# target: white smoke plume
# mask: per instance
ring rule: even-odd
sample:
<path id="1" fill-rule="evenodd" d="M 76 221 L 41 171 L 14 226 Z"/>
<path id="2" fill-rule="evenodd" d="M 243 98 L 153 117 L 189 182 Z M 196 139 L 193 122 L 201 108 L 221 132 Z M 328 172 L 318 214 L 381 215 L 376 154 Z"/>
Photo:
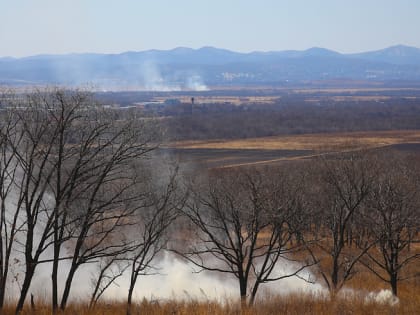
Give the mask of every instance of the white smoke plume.
<path id="1" fill-rule="evenodd" d="M 155 63 L 149 61 L 144 63 L 140 70 L 141 72 L 140 74 L 143 80 L 144 84 L 144 89 L 152 91 L 162 91 L 166 92 L 175 91 L 180 91 L 181 87 L 176 84 L 172 84 L 162 77 L 162 75 L 158 67 Z"/>
<path id="2" fill-rule="evenodd" d="M 175 257 L 171 254 L 165 254 L 160 261 L 156 261 L 156 270 L 158 273 L 141 277 L 136 285 L 134 298 L 140 300 L 144 298 L 153 300 L 168 299 L 189 300 L 187 299 L 201 300 L 205 299 L 221 301 L 237 297 L 237 286 L 235 280 L 226 277 L 222 278 L 209 272 L 196 273 L 197 269 L 192 265 L 181 260 Z M 105 293 L 107 298 L 118 299 L 122 299 L 126 298 L 128 283 L 128 275 L 125 275 L 122 279 L 118 281 L 119 287 L 115 286 Z"/>
<path id="3" fill-rule="evenodd" d="M 197 75 L 193 75 L 187 78 L 187 80 L 186 85 L 187 89 L 195 91 L 208 91 L 209 89 L 203 82 L 201 76 Z"/>
<path id="4" fill-rule="evenodd" d="M 375 303 L 384 305 L 395 306 L 399 304 L 399 298 L 393 294 L 391 290 L 385 289 L 383 289 L 378 292 L 372 292 L 367 295 L 365 299 L 366 304 L 367 303 Z"/>
<path id="5" fill-rule="evenodd" d="M 167 77 L 163 75 L 158 65 L 152 61 L 146 61 L 139 69 L 142 80 L 144 83 L 143 89 L 151 91 L 158 91 L 167 92 L 187 90 L 192 91 L 208 91 L 209 89 L 205 83 L 200 75 L 192 73 L 175 73 Z"/>
<path id="6" fill-rule="evenodd" d="M 314 275 L 308 269 L 304 269 L 296 275 L 298 276 L 287 277 L 274 282 L 270 282 L 263 285 L 264 290 L 260 293 L 264 294 L 264 291 L 270 294 L 278 294 L 282 295 L 287 294 L 298 292 L 302 292 L 310 294 L 321 294 L 323 295 L 327 293 L 327 291 L 321 284 L 317 283 Z M 273 277 L 279 277 L 288 275 L 293 274 L 296 270 L 302 267 L 296 263 L 292 263 L 286 259 L 279 259 L 278 263 L 276 267 L 273 271 Z"/>
<path id="7" fill-rule="evenodd" d="M 197 300 L 201 301 L 210 300 L 222 303 L 239 299 L 239 290 L 237 280 L 231 276 L 222 275 L 212 272 L 200 272 L 195 266 L 180 259 L 169 253 L 162 256 L 154 265 L 155 271 L 153 275 L 140 276 L 132 299 L 140 301 L 144 298 L 151 300 Z M 261 291 L 256 299 L 262 298 L 267 294 L 286 294 L 299 292 L 310 293 L 323 293 L 322 285 L 309 283 L 296 277 L 292 277 L 261 286 Z M 88 301 L 92 291 L 90 279 L 95 275 L 95 267 L 92 263 L 81 267 L 77 272 L 73 282 L 70 301 Z M 50 301 L 51 291 L 51 264 L 47 263 L 38 265 L 31 287 L 30 292 L 34 294 L 36 300 Z M 129 280 L 129 274 L 126 270 L 124 275 L 115 282 L 105 293 L 103 297 L 106 300 L 125 300 L 127 296 Z M 59 281 L 61 293 L 63 288 L 65 277 L 69 268 L 69 262 L 64 261 L 60 264 Z M 297 266 L 286 266 L 284 270 L 279 266 L 276 271 L 277 274 L 288 274 Z M 309 272 L 302 272 L 302 278 L 311 277 Z M 17 286 L 13 291 L 17 294 Z"/>

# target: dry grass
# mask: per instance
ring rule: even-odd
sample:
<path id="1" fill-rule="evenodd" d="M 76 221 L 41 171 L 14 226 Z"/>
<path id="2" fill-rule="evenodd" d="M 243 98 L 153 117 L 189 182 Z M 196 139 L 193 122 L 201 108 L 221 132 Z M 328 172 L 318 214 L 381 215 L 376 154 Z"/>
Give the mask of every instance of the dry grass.
<path id="1" fill-rule="evenodd" d="M 389 131 L 367 132 L 334 133 L 322 134 L 312 134 L 285 136 L 266 137 L 234 140 L 187 141 L 171 143 L 171 147 L 190 149 L 249 149 L 272 150 L 313 150 L 317 151 L 350 149 L 359 148 L 371 148 L 403 143 L 420 143 L 420 130 L 409 130 L 407 131 Z"/>
<path id="2" fill-rule="evenodd" d="M 355 102 L 374 101 L 378 102 L 381 101 L 385 101 L 391 99 L 391 97 L 389 96 L 335 96 L 325 97 L 325 96 L 322 98 L 308 98 L 304 100 L 307 103 L 318 103 L 322 100 L 326 98 L 333 101 L 338 102 Z M 416 97 L 407 97 L 412 99 L 416 99 Z"/>
<path id="3" fill-rule="evenodd" d="M 268 296 L 262 301 L 257 302 L 255 306 L 241 311 L 238 303 L 232 302 L 224 305 L 209 301 L 204 302 L 194 301 L 176 301 L 152 302 L 144 301 L 133 306 L 133 315 L 167 315 L 171 314 L 182 315 L 262 315 L 285 314 L 316 314 L 320 315 L 347 314 L 419 314 L 420 306 L 420 291 L 418 287 L 414 290 L 408 289 L 402 290 L 400 303 L 396 306 L 367 302 L 362 291 L 354 293 L 349 293 L 344 297 L 339 298 L 332 300 L 324 296 L 308 295 L 297 293 L 284 296 Z M 125 314 L 125 304 L 120 302 L 98 304 L 96 308 L 90 310 L 83 304 L 71 304 L 66 311 L 59 314 L 72 315 L 121 315 Z M 36 314 L 45 315 L 52 313 L 48 305 L 37 306 L 35 313 L 26 307 L 22 315 Z M 4 315 L 8 315 L 13 313 L 11 308 L 6 308 Z"/>
<path id="4" fill-rule="evenodd" d="M 339 152 L 343 153 L 365 149 L 376 149 L 398 144 L 413 143 L 420 144 L 420 130 L 395 130 L 393 131 L 381 131 L 334 133 L 294 135 L 253 138 L 233 140 L 225 140 L 221 139 L 201 141 L 196 140 L 173 142 L 166 145 L 167 147 L 181 149 L 222 150 L 263 150 L 268 151 L 273 150 L 281 150 L 296 151 L 298 155 L 292 156 L 283 156 L 281 153 L 278 158 L 270 159 L 261 158 L 256 151 L 254 153 L 256 158 L 252 161 L 244 162 L 232 162 L 229 160 L 235 160 L 235 155 L 228 156 L 221 160 L 219 156 L 215 161 L 222 165 L 216 166 L 222 168 L 226 168 L 246 166 L 253 166 L 261 164 L 281 163 L 285 161 L 299 160 L 331 154 Z M 301 149 L 311 151 L 308 153 L 302 153 Z M 214 160 L 207 159 L 208 163 Z M 210 157 L 212 152 L 208 152 Z"/>
<path id="5" fill-rule="evenodd" d="M 322 93 L 326 94 L 343 93 L 354 93 L 379 92 L 402 91 L 418 91 L 418 88 L 398 88 L 378 87 L 374 87 L 375 83 L 370 87 L 366 87 L 344 88 L 338 88 L 340 87 L 334 88 L 335 87 L 329 88 L 316 88 L 296 89 L 292 90 L 296 93 L 305 94 Z M 358 83 L 364 83 L 363 81 Z M 352 82 L 355 83 L 357 82 Z"/>
<path id="6" fill-rule="evenodd" d="M 354 315 L 383 314 L 420 315 L 420 279 L 402 283 L 399 289 L 400 303 L 395 306 L 366 301 L 366 297 L 369 292 L 376 292 L 387 287 L 370 273 L 361 270 L 355 278 L 350 282 L 348 287 L 335 300 L 331 300 L 327 295 L 317 294 L 305 294 L 301 292 L 284 295 L 265 295 L 263 299 L 259 300 L 254 307 L 241 310 L 238 301 L 226 301 L 222 303 L 211 301 L 200 301 L 190 300 L 186 301 L 164 300 L 150 302 L 146 300 L 133 305 L 132 315 L 240 315 L 309 314 L 325 315 L 350 314 Z M 66 311 L 59 314 L 66 315 L 124 315 L 126 311 L 125 303 L 118 301 L 101 302 L 93 309 L 89 309 L 85 303 L 76 303 L 70 304 Z M 45 315 L 52 314 L 48 304 L 36 305 L 35 313 L 27 306 L 21 315 L 30 315 L 34 314 Z M 13 307 L 6 307 L 3 313 L 5 315 L 13 315 Z M 280 280 L 277 285 L 282 285 Z"/>

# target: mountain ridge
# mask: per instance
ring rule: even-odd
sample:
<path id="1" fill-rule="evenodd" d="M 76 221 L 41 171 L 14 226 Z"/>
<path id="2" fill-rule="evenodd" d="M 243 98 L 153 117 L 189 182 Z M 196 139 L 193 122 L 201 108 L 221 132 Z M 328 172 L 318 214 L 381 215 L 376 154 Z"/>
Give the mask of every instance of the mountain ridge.
<path id="1" fill-rule="evenodd" d="M 31 58 L 59 57 L 72 56 L 79 56 L 83 55 L 92 56 L 118 56 L 126 54 L 132 54 L 174 52 L 185 52 L 192 53 L 190 52 L 210 51 L 232 53 L 241 55 L 264 54 L 299 54 L 304 55 L 309 54 L 312 52 L 318 53 L 319 52 L 324 52 L 330 55 L 353 56 L 357 56 L 372 55 L 381 53 L 394 54 L 394 56 L 411 56 L 420 54 L 420 48 L 413 46 L 398 44 L 381 49 L 354 53 L 343 53 L 330 49 L 316 46 L 301 50 L 256 50 L 248 52 L 240 52 L 233 50 L 211 46 L 204 46 L 195 49 L 193 48 L 182 46 L 178 46 L 171 49 L 152 49 L 133 51 L 125 51 L 117 53 L 84 52 L 56 54 L 51 53 L 30 55 L 21 57 L 7 56 L 0 57 L 0 60 L 8 59 L 11 60 L 19 60 Z"/>
<path id="2" fill-rule="evenodd" d="M 147 89 L 164 89 L 168 87 L 176 89 L 190 88 L 194 86 L 236 84 L 279 84 L 292 81 L 343 79 L 388 81 L 395 80 L 420 81 L 420 48 L 401 45 L 397 45 L 379 50 L 353 54 L 345 54 L 319 47 L 314 47 L 304 50 L 238 52 L 207 46 L 196 49 L 185 47 L 178 47 L 168 50 L 129 51 L 116 54 L 88 53 L 77 53 L 57 55 L 44 54 L 19 58 L 0 57 L 0 84 L 56 84 L 79 85 L 85 83 L 108 87 L 117 86 L 143 87 Z"/>

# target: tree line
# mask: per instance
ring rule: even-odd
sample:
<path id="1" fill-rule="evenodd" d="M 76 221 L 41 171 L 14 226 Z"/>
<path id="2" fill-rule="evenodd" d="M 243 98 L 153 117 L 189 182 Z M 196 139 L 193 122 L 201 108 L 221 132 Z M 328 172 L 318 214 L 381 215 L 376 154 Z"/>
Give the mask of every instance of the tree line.
<path id="1" fill-rule="evenodd" d="M 196 102 L 191 109 L 191 104 L 169 105 L 162 106 L 162 110 L 155 115 L 163 117 L 162 124 L 168 130 L 167 135 L 170 140 L 218 139 L 233 139 L 311 133 L 366 131 L 399 130 L 420 129 L 420 108 L 418 98 L 410 99 L 402 97 L 393 97 L 382 101 L 370 100 L 351 100 L 337 101 L 331 98 L 313 98 L 294 95 L 281 97 L 270 104 L 251 103 L 241 105 L 229 104 L 201 104 Z M 159 105 L 154 105 L 150 107 L 155 109 Z"/>
<path id="2" fill-rule="evenodd" d="M 22 95 L 4 94 L 2 100 L 0 135 L 0 198 L 1 202 L 0 233 L 0 309 L 4 306 L 6 295 L 13 279 L 11 272 L 19 261 L 23 267 L 23 277 L 18 280 L 19 294 L 16 306 L 16 315 L 22 310 L 37 268 L 42 264 L 50 263 L 51 267 L 51 302 L 53 313 L 66 308 L 75 275 L 82 265 L 97 263 L 99 270 L 91 300 L 92 307 L 109 285 L 125 270 L 129 270 L 131 278 L 127 301 L 130 305 L 133 290 L 139 274 L 146 271 L 153 259 L 163 246 L 163 233 L 176 217 L 176 211 L 182 202 L 175 188 L 174 171 L 169 170 L 165 180 L 153 181 L 150 169 L 141 163 L 156 146 L 155 129 L 134 119 L 117 120 L 114 113 L 96 104 L 89 93 L 51 89 Z M 65 261 L 70 265 L 64 284 L 58 283 L 59 266 Z"/>
<path id="3" fill-rule="evenodd" d="M 366 152 L 356 152 L 331 156 L 305 162 L 291 163 L 279 167 L 221 170 L 214 172 L 201 188 L 197 183 L 190 187 L 191 195 L 183 209 L 183 214 L 193 222 L 197 235 L 192 238 L 190 246 L 178 253 L 202 269 L 231 274 L 238 280 L 240 296 L 243 304 L 253 305 L 259 286 L 288 277 L 298 277 L 306 281 L 322 283 L 334 297 L 360 270 L 367 270 L 388 284 L 394 295 L 398 295 L 398 283 L 420 276 L 420 252 L 418 246 L 420 239 L 420 201 L 418 192 L 420 187 L 419 160 L 389 153 L 382 155 Z M 287 266 L 295 268 L 286 275 L 275 269 L 291 270 Z"/>
<path id="4" fill-rule="evenodd" d="M 133 115 L 122 118 L 115 111 L 99 106 L 88 92 L 51 89 L 24 94 L 4 93 L 1 98 L 0 133 L 0 311 L 4 306 L 14 280 L 18 282 L 19 288 L 15 314 L 21 313 L 29 294 L 38 267 L 49 264 L 51 271 L 51 306 L 54 314 L 66 308 L 77 273 L 86 263 L 97 267 L 90 302 L 91 308 L 124 273 L 130 278 L 127 294 L 127 315 L 131 314 L 133 293 L 139 277 L 153 270 L 163 250 L 169 250 L 202 269 L 231 275 L 238 280 L 238 291 L 243 305 L 252 304 L 261 285 L 288 277 L 299 277 L 309 281 L 302 272 L 307 269 L 335 295 L 361 268 L 365 268 L 389 284 L 396 296 L 399 281 L 418 276 L 420 219 L 418 194 L 419 176 L 417 160 L 395 156 L 382 156 L 359 152 L 278 167 L 220 170 L 187 176 L 167 163 L 158 163 L 152 154 L 159 141 L 159 126 L 152 120 L 142 120 Z M 58 272 L 65 262 L 68 266 L 64 283 L 59 283 Z M 284 263 L 295 268 L 288 274 L 278 273 Z M 23 268 L 22 278 L 13 277 L 16 264 Z"/>

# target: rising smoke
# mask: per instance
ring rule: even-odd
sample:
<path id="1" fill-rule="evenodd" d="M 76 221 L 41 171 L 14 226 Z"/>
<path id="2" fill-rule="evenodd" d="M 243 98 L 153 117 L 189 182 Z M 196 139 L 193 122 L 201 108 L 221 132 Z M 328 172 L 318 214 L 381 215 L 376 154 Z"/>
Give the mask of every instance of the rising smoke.
<path id="1" fill-rule="evenodd" d="M 181 86 L 176 83 L 172 83 L 162 76 L 161 72 L 156 64 L 149 61 L 144 63 L 142 67 L 139 69 L 143 84 L 143 89 L 151 91 L 161 91 L 165 92 L 176 91 L 181 91 Z"/>
<path id="2" fill-rule="evenodd" d="M 236 279 L 209 272 L 201 272 L 193 265 L 180 259 L 172 254 L 166 253 L 156 261 L 153 274 L 140 277 L 133 296 L 138 302 L 144 298 L 151 300 L 166 300 L 170 299 L 183 300 L 207 300 L 216 301 L 221 303 L 238 299 L 238 287 Z M 320 284 L 313 284 L 301 279 L 293 277 L 262 286 L 261 296 L 277 294 L 288 294 L 296 292 L 311 293 L 319 293 L 324 291 Z M 92 285 L 90 279 L 96 275 L 95 265 L 88 264 L 79 269 L 75 278 L 71 295 L 71 300 L 76 301 L 85 300 L 92 293 Z M 37 299 L 44 299 L 49 302 L 50 294 L 50 285 L 51 264 L 47 263 L 38 266 L 37 271 L 31 286 L 31 291 Z M 104 299 L 113 300 L 126 300 L 129 280 L 129 275 L 126 271 L 121 278 L 105 292 Z M 60 266 L 60 272 L 59 283 L 64 284 L 65 276 L 69 268 L 69 263 L 64 261 Z M 282 270 L 278 267 L 277 274 L 286 274 L 297 267 L 289 266 Z M 14 287 L 14 292 L 17 293 L 18 287 Z M 305 276 L 309 276 L 310 272 L 305 272 Z"/>
<path id="3" fill-rule="evenodd" d="M 233 277 L 207 271 L 200 271 L 197 267 L 173 254 L 168 252 L 157 257 L 148 275 L 141 276 L 135 288 L 134 299 L 139 301 L 144 298 L 152 300 L 172 299 L 183 300 L 214 300 L 222 303 L 228 300 L 236 300 L 238 296 L 238 287 L 237 280 Z M 305 270 L 299 274 L 300 278 L 293 277 L 269 284 L 263 286 L 263 291 L 267 294 L 287 294 L 295 292 L 317 293 L 323 290 L 319 284 L 309 283 L 314 278 L 309 271 Z M 97 267 L 95 263 L 82 265 L 78 270 L 74 279 L 71 294 L 71 301 L 86 301 L 90 296 L 93 289 L 91 280 L 97 276 Z M 29 291 L 34 295 L 37 301 L 44 300 L 49 303 L 51 294 L 51 277 L 52 263 L 46 262 L 38 265 Z M 13 257 L 12 275 L 8 293 L 8 300 L 15 300 L 18 295 L 24 273 L 24 259 L 21 248 L 16 247 Z M 126 300 L 130 277 L 129 270 L 124 273 L 105 293 L 103 298 L 110 300 Z M 152 178 L 157 186 L 164 184 L 165 178 L 171 174 L 171 168 L 166 158 L 156 156 L 148 162 L 153 164 L 153 167 L 148 167 L 152 172 Z M 59 295 L 61 295 L 70 266 L 70 260 L 61 260 L 59 267 Z M 299 267 L 294 263 L 281 260 L 274 272 L 276 276 L 290 274 Z M 39 259 L 47 261 L 53 257 L 53 249 L 49 246 Z M 15 203 L 12 199 L 17 197 L 12 194 L 7 202 L 12 214 Z M 71 254 L 70 245 L 63 247 L 62 257 L 67 257 Z M 48 193 L 44 198 L 46 204 L 50 203 Z M 36 236 L 35 244 L 39 242 L 40 231 Z M 42 231 L 44 227 L 40 225 L 38 230 Z"/>
<path id="4" fill-rule="evenodd" d="M 209 90 L 203 80 L 201 76 L 193 72 L 186 72 L 162 73 L 161 68 L 155 63 L 150 61 L 146 61 L 139 69 L 143 84 L 143 87 L 139 88 L 151 91 L 161 91 L 165 92 L 189 90 L 190 91 L 205 91 Z"/>
<path id="5" fill-rule="evenodd" d="M 366 296 L 365 301 L 367 303 L 375 303 L 384 305 L 395 306 L 399 304 L 399 298 L 394 295 L 391 290 L 385 289 L 383 289 L 378 292 L 371 292 Z"/>

